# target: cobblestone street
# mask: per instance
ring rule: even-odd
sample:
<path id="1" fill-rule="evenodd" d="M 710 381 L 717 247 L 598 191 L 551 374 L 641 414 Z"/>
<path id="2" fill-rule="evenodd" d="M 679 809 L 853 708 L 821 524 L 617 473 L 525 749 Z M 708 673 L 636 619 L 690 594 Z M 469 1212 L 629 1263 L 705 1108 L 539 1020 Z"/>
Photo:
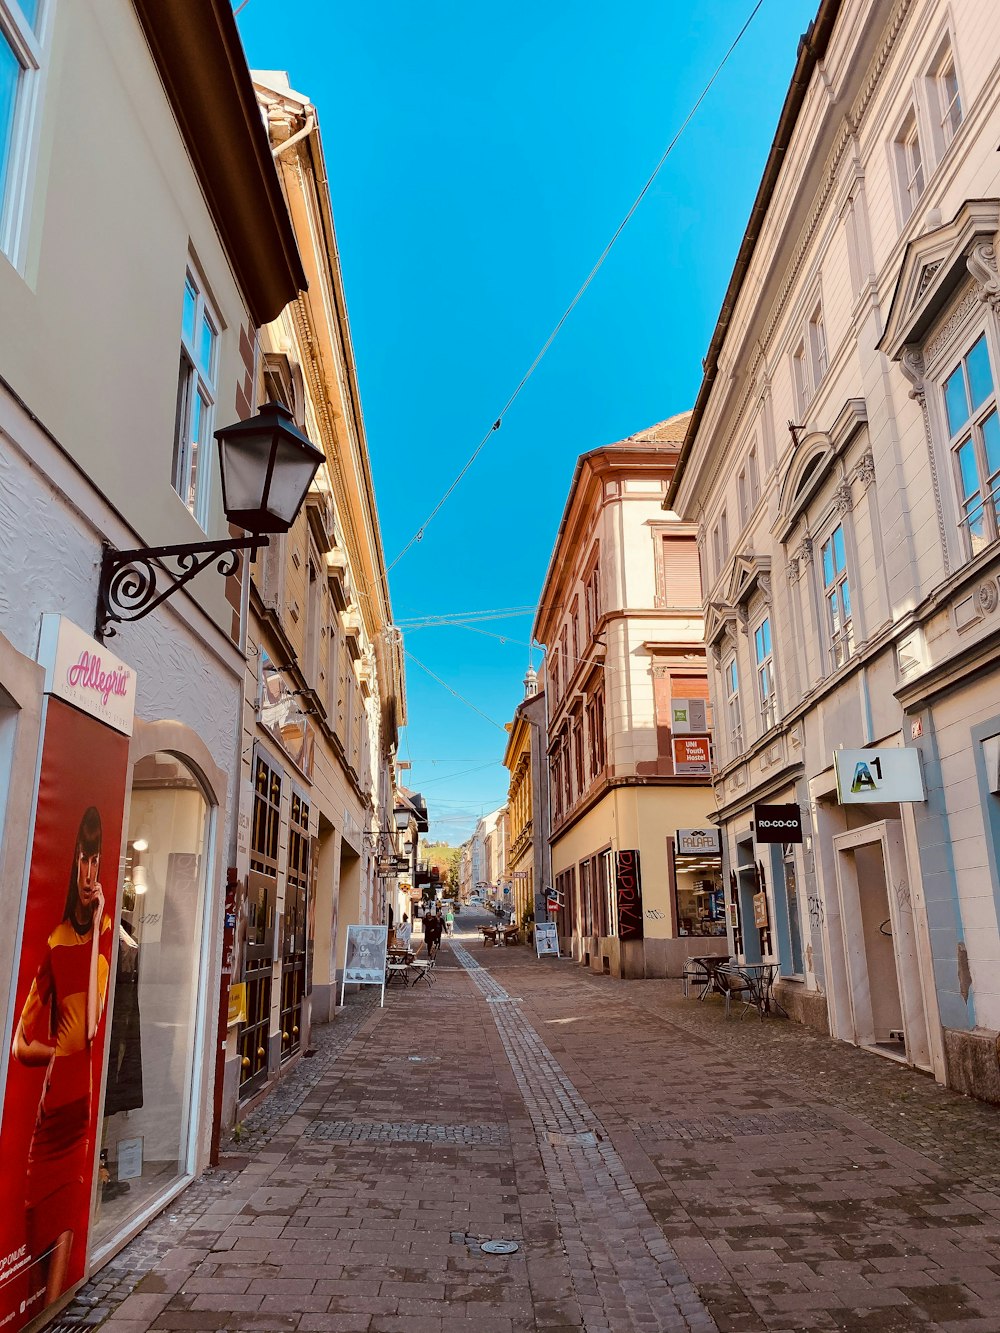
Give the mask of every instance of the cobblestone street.
<path id="1" fill-rule="evenodd" d="M 825 1039 L 786 1021 L 724 1020 L 721 1003 L 681 998 L 678 982 L 614 982 L 520 948 L 487 949 L 468 933 L 444 947 L 434 987 L 390 988 L 382 1010 L 373 991 L 354 996 L 281 1089 L 254 1114 L 218 1169 L 199 1180 L 82 1292 L 63 1325 L 100 1324 L 111 1333 L 181 1330 L 300 1330 L 318 1333 L 511 1333 L 515 1330 L 783 1333 L 801 1329 L 891 1333 L 926 1330 L 996 1333 L 1000 1330 L 1000 1146 L 995 1109 L 954 1096 L 901 1065 Z M 480 1245 L 493 1238 L 517 1243 L 516 1253 L 490 1256 Z"/>

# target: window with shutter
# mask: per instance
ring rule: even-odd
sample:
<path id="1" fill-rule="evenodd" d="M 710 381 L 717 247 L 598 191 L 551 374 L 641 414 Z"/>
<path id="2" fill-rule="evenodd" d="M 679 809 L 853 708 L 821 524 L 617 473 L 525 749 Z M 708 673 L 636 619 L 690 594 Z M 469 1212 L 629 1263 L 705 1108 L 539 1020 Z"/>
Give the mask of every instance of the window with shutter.
<path id="1" fill-rule="evenodd" d="M 696 539 L 692 536 L 663 536 L 664 601 L 665 607 L 701 608 L 702 596 L 699 561 Z"/>

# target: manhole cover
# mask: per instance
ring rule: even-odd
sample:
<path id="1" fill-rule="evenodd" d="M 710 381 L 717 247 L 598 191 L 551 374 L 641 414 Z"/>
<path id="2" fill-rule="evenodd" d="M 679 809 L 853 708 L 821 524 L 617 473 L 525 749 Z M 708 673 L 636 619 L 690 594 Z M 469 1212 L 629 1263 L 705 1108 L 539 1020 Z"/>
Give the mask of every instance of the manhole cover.
<path id="1" fill-rule="evenodd" d="M 518 1252 L 520 1246 L 517 1242 L 506 1240 L 490 1240 L 481 1244 L 480 1248 L 482 1252 L 493 1255 L 508 1255 Z"/>

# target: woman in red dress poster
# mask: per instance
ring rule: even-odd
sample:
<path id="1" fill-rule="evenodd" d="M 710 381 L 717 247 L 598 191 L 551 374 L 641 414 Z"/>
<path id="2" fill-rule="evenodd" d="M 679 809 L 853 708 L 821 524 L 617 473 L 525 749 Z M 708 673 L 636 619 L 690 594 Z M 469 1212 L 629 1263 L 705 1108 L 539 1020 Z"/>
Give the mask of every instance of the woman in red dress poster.
<path id="1" fill-rule="evenodd" d="M 47 939 L 46 950 L 21 1013 L 12 1044 L 12 1055 L 25 1066 L 45 1067 L 46 1073 L 28 1157 L 25 1209 L 28 1250 L 45 1274 L 45 1305 L 52 1303 L 65 1289 L 75 1227 L 86 1227 L 92 1147 L 89 1141 L 92 1103 L 92 1046 L 102 1018 L 108 985 L 112 931 L 99 878 L 102 841 L 101 816 L 93 805 L 86 810 L 79 826 L 63 918 Z"/>

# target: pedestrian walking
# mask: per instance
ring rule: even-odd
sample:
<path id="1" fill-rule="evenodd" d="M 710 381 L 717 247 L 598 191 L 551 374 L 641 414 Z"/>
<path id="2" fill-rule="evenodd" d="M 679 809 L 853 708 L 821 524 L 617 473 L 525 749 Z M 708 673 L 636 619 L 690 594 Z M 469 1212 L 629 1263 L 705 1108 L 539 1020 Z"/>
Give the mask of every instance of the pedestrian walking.
<path id="1" fill-rule="evenodd" d="M 449 936 L 453 933 L 454 919 L 454 911 L 452 906 L 449 906 L 446 911 L 444 919 L 446 932 Z"/>
<path id="2" fill-rule="evenodd" d="M 427 949 L 427 957 L 432 960 L 436 955 L 440 945 L 442 924 L 438 917 L 429 909 L 424 915 L 424 938 Z"/>

